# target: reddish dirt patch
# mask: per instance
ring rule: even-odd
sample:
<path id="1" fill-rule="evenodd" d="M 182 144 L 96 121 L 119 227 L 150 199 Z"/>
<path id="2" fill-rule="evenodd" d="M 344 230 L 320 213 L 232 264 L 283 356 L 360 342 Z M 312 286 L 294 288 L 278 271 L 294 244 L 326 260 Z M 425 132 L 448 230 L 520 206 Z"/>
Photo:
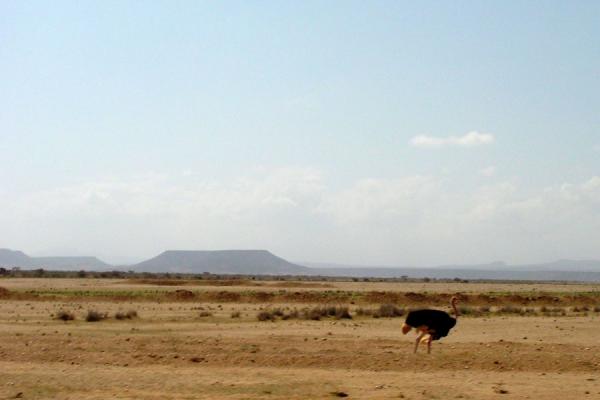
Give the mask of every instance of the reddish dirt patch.
<path id="1" fill-rule="evenodd" d="M 176 298 L 178 300 L 191 300 L 195 298 L 196 297 L 194 293 L 194 292 L 187 290 L 183 289 L 179 289 L 172 293 L 172 296 Z"/>

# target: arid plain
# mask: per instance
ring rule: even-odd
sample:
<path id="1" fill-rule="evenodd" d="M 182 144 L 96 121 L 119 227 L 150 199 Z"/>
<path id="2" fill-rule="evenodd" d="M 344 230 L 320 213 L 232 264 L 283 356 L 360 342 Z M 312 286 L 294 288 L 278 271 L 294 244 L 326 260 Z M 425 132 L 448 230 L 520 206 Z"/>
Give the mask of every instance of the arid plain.
<path id="1" fill-rule="evenodd" d="M 234 280 L 228 281 L 128 279 L 79 279 L 7 278 L 0 281 L 0 398 L 57 399 L 319 399 L 344 397 L 360 399 L 538 399 L 600 398 L 600 285 L 553 284 L 380 282 L 309 282 Z M 401 335 L 402 316 L 390 317 L 379 313 L 382 305 L 394 305 L 400 313 L 410 308 L 432 307 L 449 311 L 448 299 L 457 294 L 463 314 L 449 336 L 433 344 L 432 354 L 412 352 L 415 335 Z M 314 309 L 347 308 L 352 318 L 310 314 Z M 107 318 L 93 322 L 85 321 L 90 309 Z M 62 312 L 76 319 L 65 321 L 58 319 Z"/>

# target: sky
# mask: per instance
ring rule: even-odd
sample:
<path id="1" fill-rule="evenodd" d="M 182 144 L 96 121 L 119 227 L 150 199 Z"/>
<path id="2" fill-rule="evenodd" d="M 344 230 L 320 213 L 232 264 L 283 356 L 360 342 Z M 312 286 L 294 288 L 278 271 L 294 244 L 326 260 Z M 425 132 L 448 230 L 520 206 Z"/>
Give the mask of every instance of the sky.
<path id="1" fill-rule="evenodd" d="M 266 249 L 289 260 L 364 265 L 426 266 L 493 262 L 526 263 L 564 259 L 600 259 L 600 1 L 434 1 L 412 2 L 390 1 L 144 1 L 37 2 L 1 1 L 0 12 L 0 247 L 22 250 L 31 255 L 95 255 L 112 263 L 137 262 L 168 249 Z"/>

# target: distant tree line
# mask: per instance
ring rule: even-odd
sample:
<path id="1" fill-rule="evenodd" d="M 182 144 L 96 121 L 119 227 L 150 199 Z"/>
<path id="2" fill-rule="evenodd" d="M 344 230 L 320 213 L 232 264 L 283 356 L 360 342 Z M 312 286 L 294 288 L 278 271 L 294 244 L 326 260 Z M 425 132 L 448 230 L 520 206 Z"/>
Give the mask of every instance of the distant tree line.
<path id="1" fill-rule="evenodd" d="M 0 277 L 27 278 L 84 278 L 107 279 L 161 279 L 184 280 L 196 279 L 199 280 L 245 280 L 268 281 L 311 281 L 316 282 L 320 281 L 343 282 L 458 282 L 466 283 L 470 281 L 458 278 L 451 279 L 421 278 L 411 278 L 405 275 L 398 277 L 387 278 L 367 277 L 339 277 L 317 276 L 277 275 L 254 275 L 232 274 L 217 274 L 205 272 L 199 274 L 185 273 L 156 273 L 114 270 L 110 271 L 89 271 L 85 270 L 71 271 L 64 271 L 48 270 L 43 268 L 33 269 L 22 269 L 18 267 L 0 267 Z"/>

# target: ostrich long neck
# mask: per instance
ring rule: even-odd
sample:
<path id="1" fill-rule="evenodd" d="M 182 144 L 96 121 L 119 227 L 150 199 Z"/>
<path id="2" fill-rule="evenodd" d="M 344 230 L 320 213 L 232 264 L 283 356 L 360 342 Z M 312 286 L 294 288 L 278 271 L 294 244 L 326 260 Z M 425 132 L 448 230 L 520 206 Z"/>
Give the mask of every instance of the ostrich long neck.
<path id="1" fill-rule="evenodd" d="M 453 297 L 451 301 L 451 305 L 453 309 L 455 317 L 457 318 L 459 315 L 459 314 L 458 310 L 456 306 L 457 298 L 455 297 Z"/>

